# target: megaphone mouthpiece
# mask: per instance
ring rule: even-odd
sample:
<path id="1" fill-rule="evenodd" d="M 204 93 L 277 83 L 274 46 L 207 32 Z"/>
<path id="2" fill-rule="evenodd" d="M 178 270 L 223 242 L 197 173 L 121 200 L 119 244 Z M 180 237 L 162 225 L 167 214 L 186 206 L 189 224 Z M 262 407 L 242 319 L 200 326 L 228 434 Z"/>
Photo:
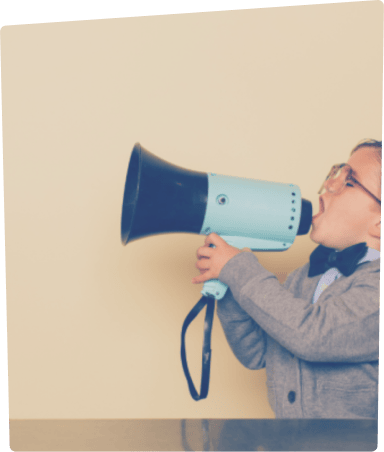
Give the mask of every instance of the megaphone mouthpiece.
<path id="1" fill-rule="evenodd" d="M 311 202 L 307 200 L 302 198 L 301 210 L 301 214 L 299 226 L 297 233 L 297 235 L 304 235 L 308 233 L 311 227 L 312 221 L 312 206 Z"/>

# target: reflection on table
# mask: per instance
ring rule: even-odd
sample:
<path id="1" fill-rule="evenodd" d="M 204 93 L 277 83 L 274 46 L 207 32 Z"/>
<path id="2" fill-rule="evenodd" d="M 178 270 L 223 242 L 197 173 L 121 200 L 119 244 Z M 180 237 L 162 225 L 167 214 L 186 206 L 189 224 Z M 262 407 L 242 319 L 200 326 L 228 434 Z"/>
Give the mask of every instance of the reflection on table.
<path id="1" fill-rule="evenodd" d="M 374 451 L 377 447 L 377 439 L 378 425 L 377 420 L 307 419 L 291 420 L 259 419 L 255 420 L 227 419 L 161 419 L 153 420 L 125 419 L 94 420 L 10 420 L 10 435 L 11 449 L 15 451 L 27 450 L 52 451 L 58 450 L 75 451 L 148 451 L 152 450 L 161 451 L 308 451 Z"/>

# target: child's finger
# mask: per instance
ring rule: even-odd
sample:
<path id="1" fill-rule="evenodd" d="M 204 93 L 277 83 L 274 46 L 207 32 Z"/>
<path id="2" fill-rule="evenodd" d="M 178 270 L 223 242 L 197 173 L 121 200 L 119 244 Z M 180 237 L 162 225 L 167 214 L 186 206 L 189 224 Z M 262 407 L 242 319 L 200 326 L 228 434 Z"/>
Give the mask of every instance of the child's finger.
<path id="1" fill-rule="evenodd" d="M 207 271 L 202 274 L 193 278 L 192 281 L 193 284 L 197 284 L 205 282 L 213 278 L 211 276 L 209 271 Z"/>
<path id="2" fill-rule="evenodd" d="M 200 259 L 202 260 L 198 260 L 195 265 L 199 270 L 208 270 L 210 268 L 211 264 L 209 261 L 209 259 Z"/>
<path id="3" fill-rule="evenodd" d="M 214 233 L 210 233 L 206 238 L 205 240 L 205 244 L 206 246 L 213 245 L 217 246 L 222 244 L 225 243 L 226 243 L 218 234 Z"/>
<path id="4" fill-rule="evenodd" d="M 207 258 L 211 257 L 214 251 L 213 250 L 213 249 L 207 246 L 203 246 L 197 249 L 197 258 L 200 259 L 204 257 Z"/>

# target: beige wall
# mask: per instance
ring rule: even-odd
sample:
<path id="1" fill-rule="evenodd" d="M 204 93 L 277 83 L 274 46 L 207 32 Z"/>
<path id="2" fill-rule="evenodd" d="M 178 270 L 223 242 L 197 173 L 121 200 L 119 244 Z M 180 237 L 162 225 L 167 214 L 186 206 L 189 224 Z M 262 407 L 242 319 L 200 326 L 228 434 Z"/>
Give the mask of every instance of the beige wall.
<path id="1" fill-rule="evenodd" d="M 317 212 L 317 191 L 331 164 L 347 160 L 349 151 L 362 137 L 381 139 L 382 79 L 382 5 L 381 1 L 279 8 L 5 27 L 1 30 L 5 203 L 5 223 L 10 403 L 10 418 L 249 418 L 274 417 L 266 399 L 265 372 L 245 370 L 230 351 L 217 317 L 214 322 L 211 384 L 208 399 L 197 403 L 190 398 L 179 357 L 180 335 L 183 320 L 199 297 L 200 287 L 192 286 L 196 248 L 204 241 L 200 235 L 175 234 L 153 237 L 122 246 L 120 240 L 120 219 L 123 189 L 130 152 L 136 141 L 161 158 L 189 169 L 298 184 Z M 298 237 L 290 250 L 284 253 L 258 253 L 261 263 L 281 277 L 305 262 L 315 245 L 306 237 Z M 189 362 L 196 382 L 200 376 L 202 318 L 191 326 L 187 341 Z"/>

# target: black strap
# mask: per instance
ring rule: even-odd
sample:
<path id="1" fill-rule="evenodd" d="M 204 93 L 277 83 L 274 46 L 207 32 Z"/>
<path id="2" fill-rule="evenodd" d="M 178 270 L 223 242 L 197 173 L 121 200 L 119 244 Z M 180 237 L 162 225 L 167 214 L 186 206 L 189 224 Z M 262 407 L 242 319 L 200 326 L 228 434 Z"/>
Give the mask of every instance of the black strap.
<path id="1" fill-rule="evenodd" d="M 181 337 L 181 359 L 184 373 L 188 383 L 190 393 L 193 399 L 197 401 L 206 398 L 208 393 L 210 372 L 211 350 L 211 334 L 215 305 L 215 299 L 207 296 L 203 296 L 186 317 L 182 328 Z M 204 340 L 202 352 L 202 373 L 201 380 L 200 395 L 197 393 L 188 369 L 185 347 L 185 336 L 187 328 L 190 324 L 205 306 L 207 307 L 204 325 Z"/>

